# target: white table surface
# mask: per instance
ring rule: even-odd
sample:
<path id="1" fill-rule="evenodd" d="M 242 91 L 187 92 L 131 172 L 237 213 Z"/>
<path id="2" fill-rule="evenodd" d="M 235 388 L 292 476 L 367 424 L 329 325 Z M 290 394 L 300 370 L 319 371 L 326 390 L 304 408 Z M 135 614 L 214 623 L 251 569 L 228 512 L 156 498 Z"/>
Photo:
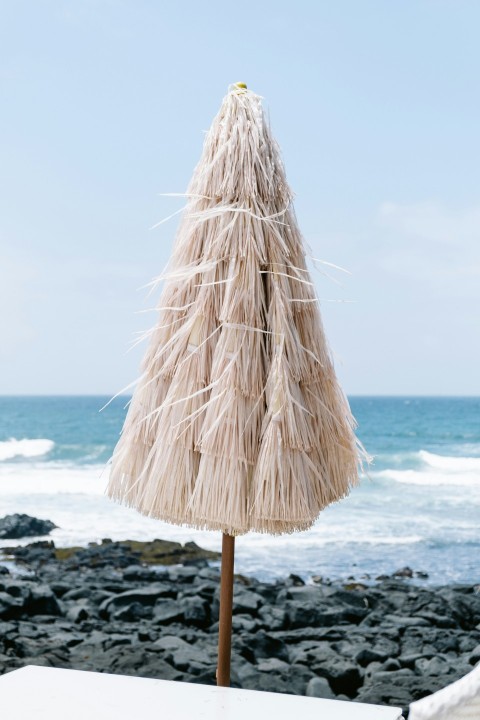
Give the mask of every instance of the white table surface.
<path id="1" fill-rule="evenodd" d="M 224 688 L 186 683 L 81 671 L 28 666 L 0 676 L 0 717 L 18 720 L 130 720 L 360 720 L 400 720 L 401 710 L 396 708 L 264 692 Z"/>

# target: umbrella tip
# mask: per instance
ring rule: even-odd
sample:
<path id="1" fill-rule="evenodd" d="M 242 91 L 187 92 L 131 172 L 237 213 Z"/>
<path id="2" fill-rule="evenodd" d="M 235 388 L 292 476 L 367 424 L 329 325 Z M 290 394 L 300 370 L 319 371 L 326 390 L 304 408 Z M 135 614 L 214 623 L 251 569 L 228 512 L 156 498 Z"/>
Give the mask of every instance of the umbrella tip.
<path id="1" fill-rule="evenodd" d="M 247 89 L 247 84 L 243 82 L 238 82 L 234 84 L 234 88 L 238 90 L 243 91 Z"/>

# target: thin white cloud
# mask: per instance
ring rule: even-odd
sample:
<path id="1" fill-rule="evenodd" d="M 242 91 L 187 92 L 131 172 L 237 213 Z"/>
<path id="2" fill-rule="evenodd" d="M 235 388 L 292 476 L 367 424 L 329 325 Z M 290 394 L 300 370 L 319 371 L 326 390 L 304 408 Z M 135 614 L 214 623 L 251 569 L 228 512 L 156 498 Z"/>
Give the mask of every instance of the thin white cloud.
<path id="1" fill-rule="evenodd" d="M 0 313 L 0 357 L 6 357 L 14 355 L 19 349 L 34 338 L 36 333 L 29 316 L 29 305 L 33 300 L 30 287 L 35 274 L 34 268 L 26 261 L 13 257 L 0 246 L 0 305 L 2 309 Z"/>
<path id="2" fill-rule="evenodd" d="M 378 213 L 378 220 L 383 226 L 412 237 L 429 242 L 439 243 L 460 248 L 478 248 L 480 239 L 480 206 L 476 206 L 457 211 L 449 211 L 436 202 L 425 202 L 407 205 L 403 205 L 391 202 L 385 202 L 380 207 Z"/>
<path id="3" fill-rule="evenodd" d="M 407 205 L 390 202 L 384 202 L 377 211 L 376 223 L 381 232 L 382 238 L 380 265 L 391 273 L 414 279 L 421 278 L 424 283 L 442 293 L 448 292 L 460 296 L 479 296 L 480 290 L 478 279 L 480 275 L 480 205 L 456 211 L 449 210 L 435 202 L 425 202 Z"/>

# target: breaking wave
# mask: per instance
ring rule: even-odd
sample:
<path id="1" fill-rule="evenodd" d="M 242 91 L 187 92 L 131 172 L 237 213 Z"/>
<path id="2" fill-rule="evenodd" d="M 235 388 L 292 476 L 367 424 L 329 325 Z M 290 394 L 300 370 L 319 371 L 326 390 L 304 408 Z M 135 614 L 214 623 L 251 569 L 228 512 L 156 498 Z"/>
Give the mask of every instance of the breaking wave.
<path id="1" fill-rule="evenodd" d="M 51 439 L 18 439 L 12 438 L 5 441 L 0 441 L 0 461 L 10 460 L 19 457 L 30 458 L 39 457 L 48 454 L 53 448 L 55 444 Z"/>
<path id="2" fill-rule="evenodd" d="M 421 450 L 414 454 L 419 467 L 400 469 L 385 469 L 374 474 L 379 477 L 403 483 L 419 485 L 433 485 L 476 486 L 480 487 L 480 457 L 448 456 L 439 455 L 425 450 Z"/>

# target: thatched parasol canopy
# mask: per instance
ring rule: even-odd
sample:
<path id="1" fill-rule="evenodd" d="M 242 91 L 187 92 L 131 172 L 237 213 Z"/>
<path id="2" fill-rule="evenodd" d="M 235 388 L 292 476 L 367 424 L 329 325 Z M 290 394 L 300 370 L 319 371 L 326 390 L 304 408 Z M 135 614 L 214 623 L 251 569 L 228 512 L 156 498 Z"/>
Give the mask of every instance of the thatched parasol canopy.
<path id="1" fill-rule="evenodd" d="M 186 209 L 177 235 L 158 310 L 158 323 L 152 332 L 143 367 L 113 459 L 107 494 L 147 515 L 169 522 L 236 535 L 252 530 L 277 534 L 308 529 L 327 505 L 345 496 L 356 482 L 360 456 L 349 406 L 337 381 L 324 334 L 315 289 L 306 266 L 305 253 L 279 151 L 263 111 L 260 97 L 239 84 L 231 87 L 207 135 L 202 156 L 188 188 Z"/>

